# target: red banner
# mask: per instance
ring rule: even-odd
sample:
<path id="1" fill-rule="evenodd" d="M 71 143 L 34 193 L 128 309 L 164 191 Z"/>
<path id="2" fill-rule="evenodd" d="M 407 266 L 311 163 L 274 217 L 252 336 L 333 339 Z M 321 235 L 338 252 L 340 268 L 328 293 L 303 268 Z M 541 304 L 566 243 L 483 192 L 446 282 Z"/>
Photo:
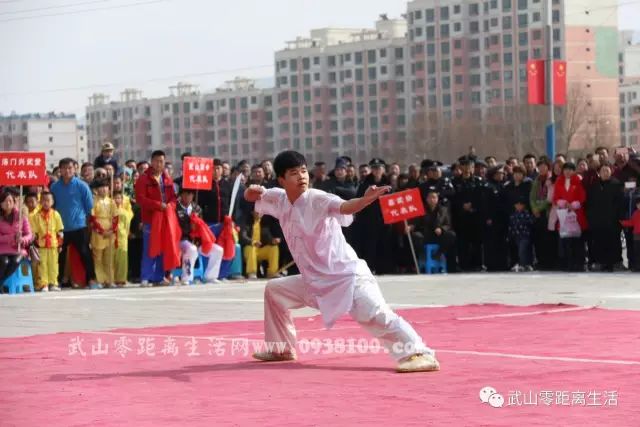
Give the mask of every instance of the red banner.
<path id="1" fill-rule="evenodd" d="M 553 73 L 554 99 L 554 105 L 566 105 L 567 68 L 566 61 L 554 61 Z"/>
<path id="2" fill-rule="evenodd" d="M 209 190 L 212 188 L 213 174 L 213 159 L 209 158 L 193 157 L 185 157 L 183 161 L 183 180 L 182 184 L 183 188 L 197 190 Z"/>
<path id="3" fill-rule="evenodd" d="M 45 153 L 41 152 L 0 152 L 0 185 L 11 186 L 29 186 L 48 185 L 49 180 L 46 171 Z"/>
<path id="4" fill-rule="evenodd" d="M 529 104 L 545 104 L 545 68 L 544 70 L 545 60 L 529 60 L 527 63 L 528 98 Z"/>
<path id="5" fill-rule="evenodd" d="M 420 192 L 417 188 L 380 197 L 381 208 L 385 224 L 390 224 L 425 215 L 425 211 Z"/>

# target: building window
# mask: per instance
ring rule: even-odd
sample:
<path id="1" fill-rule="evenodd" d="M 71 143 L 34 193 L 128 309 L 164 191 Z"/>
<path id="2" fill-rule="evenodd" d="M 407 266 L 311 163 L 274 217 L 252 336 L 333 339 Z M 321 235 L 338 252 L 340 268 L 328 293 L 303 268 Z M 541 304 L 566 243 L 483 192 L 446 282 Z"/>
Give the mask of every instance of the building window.
<path id="1" fill-rule="evenodd" d="M 470 24 L 469 29 L 472 34 L 478 33 L 479 31 L 479 22 L 477 21 L 471 21 Z"/>
<path id="2" fill-rule="evenodd" d="M 448 37 L 450 33 L 449 32 L 449 24 L 441 24 L 440 29 L 440 33 L 441 37 Z"/>
<path id="3" fill-rule="evenodd" d="M 528 33 L 524 32 L 520 32 L 522 33 L 519 33 L 519 44 L 522 46 L 527 45 L 528 41 Z M 555 29 L 554 32 L 556 31 Z"/>
<path id="4" fill-rule="evenodd" d="M 532 22 L 540 22 L 541 20 L 541 16 L 540 12 L 534 12 L 532 16 Z"/>
<path id="5" fill-rule="evenodd" d="M 476 3 L 474 3 L 469 5 L 469 15 L 472 16 L 477 16 L 479 13 L 479 5 Z"/>
<path id="6" fill-rule="evenodd" d="M 504 55 L 504 59 L 503 61 L 505 65 L 512 65 L 513 63 L 513 57 L 512 53 L 505 53 Z"/>
<path id="7" fill-rule="evenodd" d="M 460 40 L 454 40 L 454 49 L 461 49 L 462 47 L 462 41 Z"/>
<path id="8" fill-rule="evenodd" d="M 453 24 L 454 26 L 454 32 L 460 32 L 462 30 L 462 26 L 461 23 L 457 22 Z"/>
<path id="9" fill-rule="evenodd" d="M 374 50 L 369 50 L 367 53 L 367 55 L 368 63 L 371 64 L 376 62 L 376 51 Z"/>
<path id="10" fill-rule="evenodd" d="M 560 21 L 560 11 L 558 10 L 553 10 L 552 15 L 553 24 L 554 23 L 559 23 Z"/>
<path id="11" fill-rule="evenodd" d="M 427 26 L 425 30 L 427 39 L 431 39 L 435 38 L 435 27 L 433 26 Z M 417 26 L 416 31 L 416 37 L 421 37 L 422 35 L 422 28 Z"/>
<path id="12" fill-rule="evenodd" d="M 519 27 L 524 28 L 522 27 L 527 27 L 528 23 L 528 14 L 519 14 L 518 17 L 518 23 Z"/>
<path id="13" fill-rule="evenodd" d="M 433 22 L 435 18 L 435 16 L 434 9 L 426 9 L 425 14 L 425 18 L 426 22 Z M 417 20 L 421 19 L 421 15 L 420 11 L 416 11 L 416 18 Z"/>
<path id="14" fill-rule="evenodd" d="M 512 35 L 510 34 L 504 34 L 503 37 L 503 46 L 506 48 L 508 48 L 512 47 Z"/>
<path id="15" fill-rule="evenodd" d="M 510 16 L 506 16 L 502 18 L 502 24 L 503 30 L 510 30 L 512 27 L 512 17 Z"/>
<path id="16" fill-rule="evenodd" d="M 448 42 L 442 42 L 441 45 L 441 53 L 444 55 L 448 55 L 450 52 L 450 43 Z"/>
<path id="17" fill-rule="evenodd" d="M 560 41 L 561 37 L 561 33 L 560 29 L 554 29 L 553 32 L 553 40 L 556 41 Z"/>
<path id="18" fill-rule="evenodd" d="M 502 4 L 502 8 L 503 12 L 510 12 L 511 10 L 512 5 L 511 0 L 503 0 Z"/>

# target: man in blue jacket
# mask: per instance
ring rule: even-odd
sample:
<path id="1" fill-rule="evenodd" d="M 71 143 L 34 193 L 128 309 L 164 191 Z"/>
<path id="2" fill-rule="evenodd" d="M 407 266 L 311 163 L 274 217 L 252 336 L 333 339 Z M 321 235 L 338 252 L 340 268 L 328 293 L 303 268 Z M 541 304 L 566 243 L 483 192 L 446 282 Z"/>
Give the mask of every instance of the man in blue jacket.
<path id="1" fill-rule="evenodd" d="M 60 213 L 64 228 L 64 239 L 59 259 L 60 265 L 59 274 L 63 275 L 68 245 L 72 244 L 78 252 L 84 265 L 87 282 L 92 289 L 98 289 L 102 286 L 97 283 L 92 255 L 89 246 L 88 218 L 90 217 L 93 205 L 93 196 L 89 186 L 75 175 L 74 160 L 69 158 L 63 158 L 59 163 L 61 178 L 50 187 L 55 199 L 55 209 Z"/>

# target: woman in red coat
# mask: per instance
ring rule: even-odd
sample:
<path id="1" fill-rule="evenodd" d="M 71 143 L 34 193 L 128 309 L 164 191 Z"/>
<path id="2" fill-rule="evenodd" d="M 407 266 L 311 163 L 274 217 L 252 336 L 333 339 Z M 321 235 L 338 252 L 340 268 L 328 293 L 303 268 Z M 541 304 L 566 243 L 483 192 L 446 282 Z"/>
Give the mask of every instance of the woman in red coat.
<path id="1" fill-rule="evenodd" d="M 578 237 L 561 237 L 560 241 L 561 257 L 567 270 L 572 271 L 585 271 L 585 257 L 584 232 L 588 229 L 584 206 L 586 199 L 586 193 L 581 180 L 580 176 L 576 174 L 576 166 L 572 163 L 564 163 L 562 171 L 562 175 L 556 180 L 554 189 L 553 204 L 559 209 L 566 209 L 571 212 L 575 212 L 582 234 Z"/>

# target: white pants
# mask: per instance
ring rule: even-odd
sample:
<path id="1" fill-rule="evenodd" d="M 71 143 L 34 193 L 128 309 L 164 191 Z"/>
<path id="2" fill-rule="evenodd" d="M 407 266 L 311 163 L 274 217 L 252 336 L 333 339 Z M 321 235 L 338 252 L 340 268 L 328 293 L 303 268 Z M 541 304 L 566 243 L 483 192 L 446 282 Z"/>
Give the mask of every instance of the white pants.
<path id="1" fill-rule="evenodd" d="M 180 247 L 182 254 L 182 272 L 181 281 L 186 282 L 186 281 L 193 282 L 194 278 L 193 270 L 198 257 L 198 248 L 192 243 L 186 240 L 180 242 Z M 209 253 L 200 252 L 204 257 L 208 257 L 208 263 L 203 280 L 209 282 L 218 278 L 223 254 L 223 248 L 217 244 L 213 244 Z"/>
<path id="2" fill-rule="evenodd" d="M 421 338 L 412 327 L 404 319 L 393 312 L 386 303 L 375 279 L 365 276 L 356 278 L 353 306 L 349 313 L 360 325 L 380 341 L 391 357 L 397 360 L 419 353 L 428 354 L 436 353 L 424 344 Z M 307 287 L 300 275 L 270 280 L 267 284 L 265 290 L 265 341 L 269 343 L 286 343 L 285 351 L 295 351 L 296 343 L 296 332 L 290 310 L 307 306 L 317 308 L 315 298 L 308 293 Z M 273 348 L 281 349 L 275 344 Z"/>

